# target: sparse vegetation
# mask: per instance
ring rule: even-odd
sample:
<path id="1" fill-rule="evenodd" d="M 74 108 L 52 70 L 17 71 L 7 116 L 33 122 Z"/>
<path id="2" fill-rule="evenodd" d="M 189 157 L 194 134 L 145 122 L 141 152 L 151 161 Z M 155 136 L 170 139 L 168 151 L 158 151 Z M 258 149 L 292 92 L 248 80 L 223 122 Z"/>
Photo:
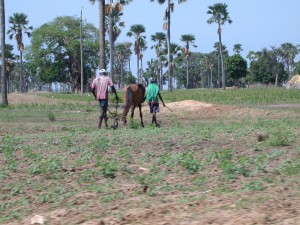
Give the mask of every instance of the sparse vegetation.
<path id="1" fill-rule="evenodd" d="M 223 103 L 231 106 L 218 105 L 207 109 L 201 108 L 194 111 L 176 111 L 172 112 L 162 109 L 158 116 L 162 126 L 159 128 L 151 126 L 150 114 L 144 113 L 145 128 L 140 128 L 138 114 L 125 129 L 122 125 L 117 129 L 97 129 L 98 115 L 98 106 L 96 102 L 90 102 L 89 96 L 73 95 L 71 101 L 64 101 L 66 94 L 57 95 L 42 104 L 26 102 L 5 108 L 0 108 L 0 207 L 1 211 L 0 224 L 11 222 L 19 222 L 28 216 L 36 214 L 44 214 L 59 209 L 64 209 L 67 215 L 72 210 L 77 212 L 70 222 L 64 215 L 60 219 L 62 224 L 77 224 L 84 218 L 112 218 L 116 221 L 121 221 L 129 211 L 135 209 L 154 210 L 158 207 L 176 205 L 172 211 L 180 215 L 182 207 L 189 207 L 189 213 L 198 212 L 193 216 L 199 215 L 199 209 L 203 213 L 213 210 L 230 210 L 234 214 L 244 207 L 255 209 L 256 205 L 267 204 L 270 198 L 273 203 L 280 202 L 288 195 L 290 202 L 295 202 L 290 206 L 291 211 L 299 205 L 299 183 L 298 178 L 300 171 L 299 157 L 300 131 L 299 107 L 294 107 L 300 104 L 300 93 L 294 90 L 272 89 L 252 89 L 235 91 L 213 90 L 195 90 L 167 92 L 163 94 L 166 102 L 190 99 L 219 104 Z M 268 105 L 293 104 L 293 107 L 283 109 Z M 49 119 L 49 112 L 55 112 L 54 120 Z M 205 203 L 206 209 L 193 207 Z M 221 198 L 224 205 L 214 205 Z M 100 205 L 104 206 L 91 210 L 90 206 Z M 171 209 L 166 207 L 164 215 L 167 216 Z M 45 104 L 52 101 L 59 101 L 52 105 Z M 127 224 L 134 224 L 134 216 Z M 290 217 L 296 214 L 285 214 Z"/>

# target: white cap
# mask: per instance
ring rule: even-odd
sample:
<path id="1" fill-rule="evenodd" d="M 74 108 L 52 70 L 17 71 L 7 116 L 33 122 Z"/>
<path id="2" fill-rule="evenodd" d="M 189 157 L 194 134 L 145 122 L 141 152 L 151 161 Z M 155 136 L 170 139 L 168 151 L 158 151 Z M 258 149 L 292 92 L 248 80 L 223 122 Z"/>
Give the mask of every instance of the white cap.
<path id="1" fill-rule="evenodd" d="M 106 73 L 104 74 L 108 73 L 108 71 L 104 69 L 100 69 L 99 73 L 101 73 L 99 74 Z"/>

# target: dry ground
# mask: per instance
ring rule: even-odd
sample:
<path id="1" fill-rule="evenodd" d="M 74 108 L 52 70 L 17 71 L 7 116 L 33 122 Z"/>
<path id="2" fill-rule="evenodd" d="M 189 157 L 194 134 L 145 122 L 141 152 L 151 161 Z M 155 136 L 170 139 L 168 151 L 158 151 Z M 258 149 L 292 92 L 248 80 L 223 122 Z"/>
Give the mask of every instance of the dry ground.
<path id="1" fill-rule="evenodd" d="M 205 191 L 180 193 L 173 191 L 166 195 L 153 197 L 153 201 L 150 207 L 146 202 L 150 199 L 142 195 L 136 196 L 134 193 L 140 188 L 133 184 L 128 184 L 120 183 L 119 189 L 111 190 L 127 193 L 128 198 L 120 200 L 117 204 L 112 204 L 104 205 L 99 203 L 97 194 L 90 192 L 81 192 L 76 195 L 69 201 L 75 203 L 72 207 L 52 210 L 46 206 L 40 205 L 35 205 L 36 213 L 46 219 L 46 224 L 51 224 L 55 225 L 64 224 L 71 225 L 75 224 L 88 225 L 120 224 L 149 225 L 203 225 L 201 224 L 226 225 L 278 224 L 285 225 L 300 225 L 300 195 L 295 193 L 293 188 L 284 185 L 280 185 L 258 192 L 244 192 L 219 194 L 214 191 L 214 186 Z M 232 121 L 244 118 L 251 120 L 260 117 L 278 118 L 286 114 L 286 112 L 279 113 L 272 110 L 248 108 L 233 106 L 214 105 L 207 103 L 189 100 L 178 102 L 168 103 L 166 108 L 161 107 L 161 111 L 158 115 L 158 119 L 161 123 L 162 127 L 172 125 L 176 119 L 182 126 L 193 123 L 194 120 L 200 120 L 214 121 L 221 117 L 228 118 Z M 33 94 L 14 94 L 9 96 L 9 100 L 10 104 L 28 103 L 55 104 L 64 100 L 46 99 Z M 239 142 L 234 139 L 224 144 L 245 152 L 244 146 L 236 146 Z M 21 224 L 31 224 L 34 214 L 32 214 L 20 222 L 9 223 L 6 225 Z M 146 127 L 149 125 L 150 117 L 148 113 L 148 108 L 145 104 L 143 108 Z M 233 181 L 231 185 L 233 189 L 239 186 L 239 181 Z M 183 197 L 190 199 L 187 203 L 177 201 Z M 205 148 L 211 144 L 204 141 L 202 147 Z M 211 171 L 210 176 L 214 176 L 219 171 Z M 145 168 L 139 168 L 141 173 L 146 173 Z M 144 202 L 144 204 L 139 204 L 135 207 L 135 202 Z M 86 219 L 87 214 L 91 215 L 91 219 Z M 169 199 L 165 203 L 160 199 Z M 66 180 L 66 183 L 73 182 L 70 180 Z M 288 151 L 289 146 L 283 148 Z M 101 215 L 101 219 L 97 218 L 97 215 Z M 295 118 L 300 119 L 296 113 Z M 215 145 L 221 144 L 216 141 Z M 182 176 L 182 181 L 186 178 Z"/>

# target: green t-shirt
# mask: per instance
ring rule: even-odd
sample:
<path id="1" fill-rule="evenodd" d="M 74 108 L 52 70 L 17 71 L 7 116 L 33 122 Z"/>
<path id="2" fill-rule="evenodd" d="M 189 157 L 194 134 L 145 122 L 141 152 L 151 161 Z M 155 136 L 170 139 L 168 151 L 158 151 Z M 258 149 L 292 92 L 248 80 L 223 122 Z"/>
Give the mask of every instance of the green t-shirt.
<path id="1" fill-rule="evenodd" d="M 157 97 L 160 91 L 159 92 L 159 88 L 157 84 L 155 83 L 150 83 L 147 88 L 146 93 L 146 101 L 149 102 L 156 102 L 156 103 L 158 102 L 158 98 Z"/>

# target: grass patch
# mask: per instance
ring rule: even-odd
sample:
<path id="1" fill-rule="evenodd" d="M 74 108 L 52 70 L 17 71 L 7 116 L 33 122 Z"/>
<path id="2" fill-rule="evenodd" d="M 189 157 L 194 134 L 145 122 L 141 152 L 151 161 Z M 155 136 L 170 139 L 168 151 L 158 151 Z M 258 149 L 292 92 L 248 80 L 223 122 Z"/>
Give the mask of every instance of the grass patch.
<path id="1" fill-rule="evenodd" d="M 275 188 L 289 187 L 290 191 L 298 193 L 299 187 L 293 183 L 298 178 L 300 169 L 299 149 L 300 121 L 298 112 L 290 110 L 282 111 L 273 110 L 251 115 L 246 119 L 241 115 L 219 111 L 204 118 L 194 117 L 191 123 L 187 123 L 175 112 L 171 115 L 158 114 L 163 123 L 160 129 L 147 124 L 142 128 L 138 119 L 134 119 L 132 124 L 128 124 L 128 128 L 108 129 L 97 129 L 98 117 L 98 106 L 92 104 L 93 98 L 87 94 L 82 96 L 69 94 L 42 94 L 40 96 L 73 101 L 54 105 L 25 103 L 6 108 L 0 108 L 0 206 L 1 212 L 0 223 L 12 222 L 16 223 L 42 208 L 47 212 L 62 208 L 73 210 L 82 218 L 88 214 L 93 218 L 99 218 L 99 214 L 118 219 L 117 214 L 125 215 L 131 209 L 138 208 L 143 210 L 162 203 L 174 204 L 181 203 L 187 204 L 196 202 L 215 201 L 219 198 L 225 201 L 228 195 L 243 208 L 248 202 L 255 203 L 255 197 L 245 196 L 247 192 L 264 197 L 265 193 L 274 193 Z M 233 91 L 209 89 L 163 92 L 164 101 L 169 102 L 189 99 L 223 104 L 260 106 L 262 104 L 297 104 L 300 102 L 299 90 L 269 89 L 253 89 Z M 106 204 L 100 211 L 91 211 L 91 206 L 100 204 Z M 264 140 L 257 141 L 257 133 L 266 134 Z M 208 113 L 202 109 L 194 114 Z"/>

